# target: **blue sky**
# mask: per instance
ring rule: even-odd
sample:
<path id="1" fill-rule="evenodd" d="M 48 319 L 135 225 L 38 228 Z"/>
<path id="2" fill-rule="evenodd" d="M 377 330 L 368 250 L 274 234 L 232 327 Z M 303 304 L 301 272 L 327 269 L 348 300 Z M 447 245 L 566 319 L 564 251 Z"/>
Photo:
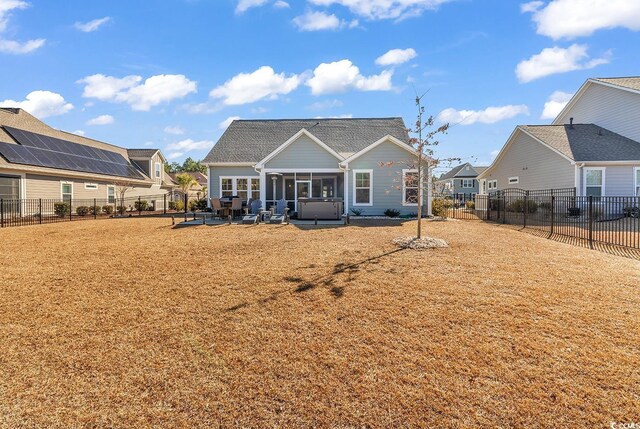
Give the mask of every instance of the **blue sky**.
<path id="1" fill-rule="evenodd" d="M 436 154 L 487 165 L 517 124 L 546 123 L 588 77 L 640 75 L 640 0 L 560 0 L 523 2 L 499 0 L 179 0 L 80 1 L 0 0 L 0 103 L 22 106 L 55 127 L 127 147 L 158 147 L 173 160 L 181 161 L 188 156 L 201 159 L 220 136 L 228 118 L 269 118 L 402 116 L 408 126 L 415 121 L 414 94 L 428 92 L 424 99 L 428 112 L 456 124 L 442 140 Z"/>

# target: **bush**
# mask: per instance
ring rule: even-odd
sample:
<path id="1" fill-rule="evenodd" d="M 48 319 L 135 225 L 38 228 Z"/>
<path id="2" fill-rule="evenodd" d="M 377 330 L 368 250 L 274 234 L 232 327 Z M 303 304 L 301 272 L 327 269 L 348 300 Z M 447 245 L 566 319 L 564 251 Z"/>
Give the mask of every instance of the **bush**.
<path id="1" fill-rule="evenodd" d="M 170 201 L 168 205 L 169 209 L 172 210 L 181 211 L 184 209 L 184 205 L 183 201 L 179 200 L 175 201 Z"/>
<path id="2" fill-rule="evenodd" d="M 475 202 L 473 201 L 466 201 L 465 203 L 465 207 L 468 209 L 473 210 L 475 209 Z"/>
<path id="3" fill-rule="evenodd" d="M 89 211 L 89 214 L 93 215 L 97 215 L 101 214 L 102 211 L 102 207 L 100 206 L 93 206 L 93 205 L 88 207 Z"/>
<path id="4" fill-rule="evenodd" d="M 102 207 L 102 211 L 107 215 L 112 215 L 113 211 L 113 206 L 111 205 L 106 205 Z"/>
<path id="5" fill-rule="evenodd" d="M 363 210 L 362 209 L 352 208 L 351 211 L 352 212 L 354 216 L 361 216 L 363 214 Z"/>
<path id="6" fill-rule="evenodd" d="M 71 207 L 69 203 L 61 202 L 56 202 L 58 203 L 54 203 L 54 212 L 57 216 L 62 217 L 69 215 L 71 211 Z"/>
<path id="7" fill-rule="evenodd" d="M 453 205 L 453 201 L 449 199 L 441 198 L 435 198 L 432 202 L 432 215 L 440 217 L 446 217 L 448 211 Z"/>
<path id="8" fill-rule="evenodd" d="M 193 200 L 189 201 L 189 210 L 193 212 L 198 211 L 196 210 L 203 211 L 207 209 L 207 203 L 206 199 L 201 199 L 197 200 Z"/>
<path id="9" fill-rule="evenodd" d="M 525 209 L 525 200 L 521 199 L 517 199 L 507 204 L 507 211 L 512 212 L 520 213 L 524 213 Z M 526 204 L 527 213 L 532 214 L 536 212 L 538 208 L 538 204 L 534 201 L 528 200 Z"/>
<path id="10" fill-rule="evenodd" d="M 552 207 L 552 206 L 551 202 L 542 202 L 538 204 L 538 207 L 541 209 L 548 210 L 550 211 Z"/>
<path id="11" fill-rule="evenodd" d="M 117 213 L 122 216 L 127 210 L 127 206 L 119 205 L 116 209 Z"/>
<path id="12" fill-rule="evenodd" d="M 398 210 L 394 209 L 386 209 L 384 212 L 385 216 L 392 218 L 394 218 L 400 216 L 400 212 Z"/>
<path id="13" fill-rule="evenodd" d="M 88 206 L 78 206 L 76 209 L 76 214 L 83 217 L 87 215 L 87 213 L 88 215 L 90 210 Z"/>
<path id="14" fill-rule="evenodd" d="M 144 200 L 139 200 L 134 202 L 134 206 L 136 211 L 145 211 L 148 209 L 149 205 L 148 201 Z"/>

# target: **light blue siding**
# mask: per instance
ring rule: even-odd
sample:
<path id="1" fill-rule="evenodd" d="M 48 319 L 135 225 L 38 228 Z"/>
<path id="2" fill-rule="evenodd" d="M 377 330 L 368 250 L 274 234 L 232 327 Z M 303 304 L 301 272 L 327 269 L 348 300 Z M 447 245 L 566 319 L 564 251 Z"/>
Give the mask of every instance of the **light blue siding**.
<path id="1" fill-rule="evenodd" d="M 236 176 L 237 177 L 259 177 L 259 175 L 252 166 L 215 166 L 209 168 L 209 190 L 212 198 L 216 198 L 220 197 L 220 177 Z"/>
<path id="2" fill-rule="evenodd" d="M 302 170 L 305 168 L 320 168 L 337 169 L 340 160 L 331 154 L 325 149 L 305 135 L 302 135 L 287 147 L 280 153 L 266 163 L 266 168 L 294 168 Z"/>
<path id="3" fill-rule="evenodd" d="M 364 215 L 383 215 L 386 209 L 396 209 L 402 214 L 417 214 L 417 206 L 403 206 L 402 189 L 402 170 L 415 167 L 416 157 L 409 152 L 391 142 L 385 142 L 356 159 L 349 164 L 349 211 L 354 208 L 362 211 Z M 373 206 L 354 206 L 354 170 L 372 170 L 373 200 Z M 424 198 L 425 203 L 426 207 L 426 198 Z"/>

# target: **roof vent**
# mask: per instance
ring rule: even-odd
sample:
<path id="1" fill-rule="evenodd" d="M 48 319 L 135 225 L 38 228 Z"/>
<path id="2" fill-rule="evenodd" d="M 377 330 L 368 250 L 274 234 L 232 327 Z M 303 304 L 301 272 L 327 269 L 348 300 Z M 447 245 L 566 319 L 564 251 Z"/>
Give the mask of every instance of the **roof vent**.
<path id="1" fill-rule="evenodd" d="M 598 135 L 601 136 L 603 135 L 602 131 L 603 130 L 599 128 L 598 131 Z"/>
<path id="2" fill-rule="evenodd" d="M 569 128 L 572 129 L 574 129 L 573 122 L 574 118 L 572 117 L 571 116 L 570 121 Z"/>

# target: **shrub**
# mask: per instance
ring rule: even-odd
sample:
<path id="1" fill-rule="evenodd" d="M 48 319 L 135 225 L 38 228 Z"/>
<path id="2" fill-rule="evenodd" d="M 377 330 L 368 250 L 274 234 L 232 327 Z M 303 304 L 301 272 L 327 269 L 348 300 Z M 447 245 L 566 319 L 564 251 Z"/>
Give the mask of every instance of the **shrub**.
<path id="1" fill-rule="evenodd" d="M 468 209 L 472 210 L 475 209 L 475 202 L 473 201 L 466 201 L 465 203 L 465 207 Z"/>
<path id="2" fill-rule="evenodd" d="M 384 212 L 385 216 L 392 218 L 394 218 L 400 216 L 400 212 L 398 210 L 394 209 L 386 209 Z"/>
<path id="3" fill-rule="evenodd" d="M 628 206 L 623 208 L 623 214 L 625 217 L 629 217 L 636 218 L 640 217 L 640 209 L 637 207 Z"/>
<path id="4" fill-rule="evenodd" d="M 547 210 L 551 210 L 552 206 L 551 202 L 542 202 L 538 204 L 538 207 L 541 209 Z"/>
<path id="5" fill-rule="evenodd" d="M 448 211 L 453 205 L 452 200 L 443 198 L 435 198 L 432 202 L 432 215 L 440 217 L 446 217 Z"/>
<path id="6" fill-rule="evenodd" d="M 97 215 L 101 214 L 102 210 L 102 206 L 93 206 L 93 205 L 88 207 L 89 211 L 89 214 L 93 215 Z"/>
<path id="7" fill-rule="evenodd" d="M 355 216 L 361 216 L 363 214 L 363 210 L 362 209 L 352 208 L 351 211 Z"/>
<path id="8" fill-rule="evenodd" d="M 127 210 L 127 206 L 119 205 L 116 209 L 117 213 L 121 215 L 122 217 Z"/>
<path id="9" fill-rule="evenodd" d="M 525 200 L 521 199 L 517 199 L 507 204 L 507 211 L 511 212 L 524 213 L 525 209 Z M 527 213 L 532 214 L 536 212 L 538 208 L 538 204 L 534 201 L 528 200 L 526 204 Z"/>
<path id="10" fill-rule="evenodd" d="M 54 212 L 57 216 L 61 217 L 65 217 L 65 216 L 70 214 L 71 210 L 71 207 L 69 203 L 63 202 L 56 202 L 58 203 L 54 203 Z"/>
<path id="11" fill-rule="evenodd" d="M 78 206 L 76 209 L 76 214 L 83 217 L 87 215 L 87 213 L 88 215 L 90 210 L 88 206 Z"/>
<path id="12" fill-rule="evenodd" d="M 145 211 L 148 209 L 149 205 L 148 201 L 144 200 L 139 200 L 134 202 L 134 206 L 136 211 Z"/>
<path id="13" fill-rule="evenodd" d="M 111 205 L 106 205 L 102 207 L 102 211 L 107 215 L 112 215 L 113 211 L 113 206 Z"/>
<path id="14" fill-rule="evenodd" d="M 184 208 L 184 204 L 182 200 L 176 200 L 178 201 L 173 201 L 169 202 L 169 209 L 178 211 L 182 211 Z"/>
<path id="15" fill-rule="evenodd" d="M 207 209 L 207 203 L 206 199 L 201 199 L 197 200 L 193 200 L 189 201 L 189 210 L 193 212 L 198 211 L 196 210 L 203 211 Z"/>

